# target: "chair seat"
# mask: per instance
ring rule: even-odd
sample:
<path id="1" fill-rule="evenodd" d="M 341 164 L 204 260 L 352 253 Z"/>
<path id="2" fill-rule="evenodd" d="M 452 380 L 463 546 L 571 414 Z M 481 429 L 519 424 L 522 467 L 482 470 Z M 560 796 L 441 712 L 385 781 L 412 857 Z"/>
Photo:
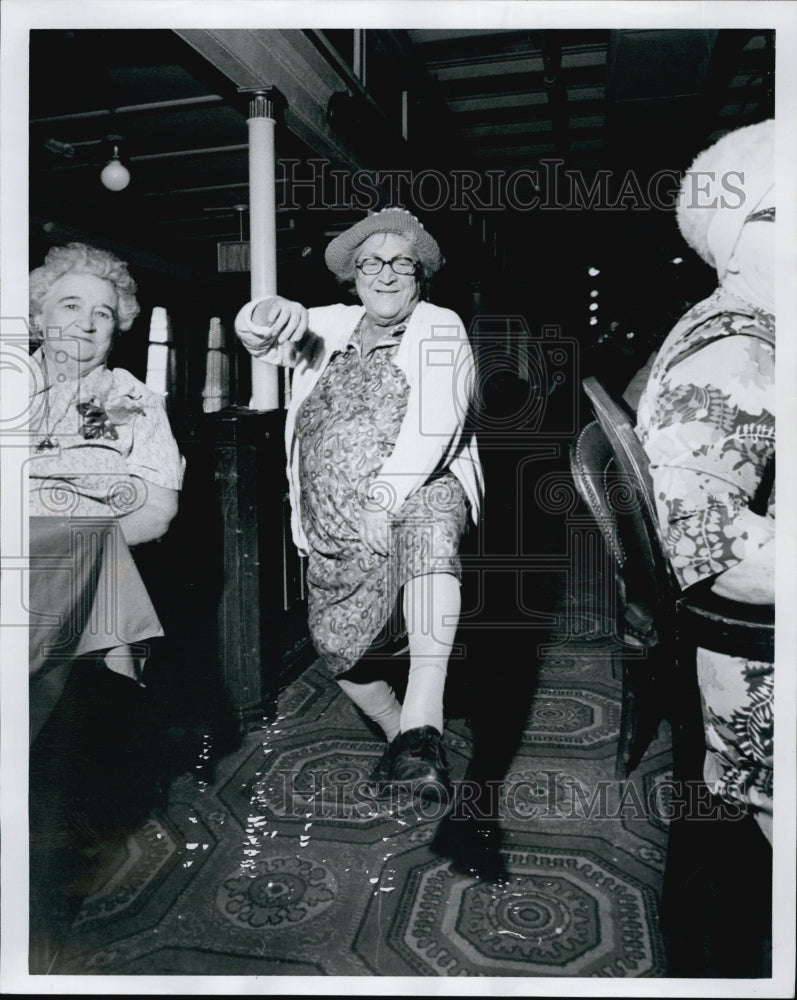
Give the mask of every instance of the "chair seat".
<path id="1" fill-rule="evenodd" d="M 687 592 L 676 601 L 676 614 L 680 636 L 699 646 L 716 652 L 748 659 L 771 662 L 774 657 L 775 610 L 773 605 L 750 605 L 720 597 L 707 588 L 700 589 L 697 593 Z"/>

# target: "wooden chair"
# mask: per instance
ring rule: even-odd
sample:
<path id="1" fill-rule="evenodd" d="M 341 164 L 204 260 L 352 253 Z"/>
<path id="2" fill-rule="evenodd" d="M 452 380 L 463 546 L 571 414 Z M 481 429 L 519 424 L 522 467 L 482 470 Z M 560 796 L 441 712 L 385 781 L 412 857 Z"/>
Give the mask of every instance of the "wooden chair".
<path id="1" fill-rule="evenodd" d="M 672 731 L 673 795 L 681 798 L 670 824 L 660 914 L 671 975 L 766 975 L 752 970 L 766 965 L 769 912 L 765 890 L 771 875 L 771 852 L 751 817 L 742 823 L 717 811 L 711 816 L 694 814 L 692 799 L 701 785 L 705 748 L 695 658 L 697 647 L 753 659 L 774 660 L 774 607 L 746 605 L 721 598 L 700 584 L 683 592 L 671 571 L 660 536 L 647 457 L 635 431 L 630 412 L 610 395 L 600 381 L 591 376 L 582 383 L 597 420 L 583 429 L 570 451 L 575 484 L 596 516 L 614 555 L 620 596 L 618 618 L 626 651 L 636 639 L 648 655 L 636 661 L 624 654 L 622 730 L 618 750 L 618 777 L 626 776 L 639 762 L 647 746 L 652 704 L 668 717 Z M 757 852 L 759 899 L 746 916 L 734 875 L 736 857 L 752 858 Z M 734 928 L 747 922 L 747 939 Z"/>
<path id="2" fill-rule="evenodd" d="M 622 706 L 619 738 L 615 762 L 615 777 L 619 780 L 626 778 L 635 770 L 656 732 L 664 713 L 659 680 L 660 671 L 674 655 L 666 646 L 672 634 L 659 582 L 660 569 L 641 523 L 641 502 L 634 482 L 623 481 L 617 469 L 612 448 L 598 421 L 592 421 L 570 445 L 570 464 L 575 486 L 597 523 L 614 563 L 617 600 L 615 622 L 622 658 Z"/>
<path id="3" fill-rule="evenodd" d="M 597 377 L 583 379 L 582 385 L 608 443 L 615 472 L 622 490 L 622 527 L 629 539 L 626 549 L 634 552 L 630 570 L 641 574 L 641 584 L 627 573 L 623 577 L 626 586 L 634 579 L 634 598 L 641 588 L 640 604 L 655 629 L 657 643 L 664 648 L 670 660 L 667 688 L 679 709 L 675 715 L 674 754 L 691 749 L 699 755 L 698 772 L 702 766 L 703 745 L 688 727 L 692 720 L 685 718 L 682 697 L 695 694 L 696 689 L 690 666 L 697 646 L 720 652 L 766 660 L 774 656 L 774 607 L 747 605 L 721 598 L 700 584 L 682 592 L 671 569 L 662 544 L 647 456 L 636 434 L 629 410 L 609 394 Z M 692 773 L 695 768 L 686 757 L 683 764 Z M 673 671 L 683 686 L 672 684 Z"/>

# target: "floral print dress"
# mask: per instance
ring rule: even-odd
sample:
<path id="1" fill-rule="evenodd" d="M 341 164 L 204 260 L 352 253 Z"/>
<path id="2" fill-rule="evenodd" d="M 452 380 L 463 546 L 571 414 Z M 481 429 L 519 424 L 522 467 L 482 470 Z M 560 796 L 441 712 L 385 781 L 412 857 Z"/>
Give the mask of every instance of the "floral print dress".
<path id="1" fill-rule="evenodd" d="M 180 490 L 185 464 L 172 434 L 163 399 L 124 369 L 95 368 L 77 382 L 49 380 L 40 349 L 32 358 L 33 382 L 30 407 L 29 513 L 34 516 L 117 517 L 135 510 L 145 499 L 146 489 L 139 480 L 169 489 Z"/>
<path id="2" fill-rule="evenodd" d="M 647 451 L 664 544 L 676 577 L 683 588 L 711 578 L 733 566 L 775 534 L 775 485 L 762 501 L 760 487 L 767 482 L 775 451 L 775 409 L 774 405 L 775 317 L 740 301 L 721 289 L 689 311 L 669 335 L 658 354 L 639 407 L 637 431 Z M 773 694 L 774 664 L 698 649 L 697 666 L 707 748 L 704 777 L 719 797 L 752 804 L 766 833 L 768 822 L 760 816 L 772 812 Z M 757 514 L 751 506 L 761 505 Z"/>
<path id="3" fill-rule="evenodd" d="M 333 675 L 338 676 L 353 667 L 386 628 L 395 624 L 398 636 L 405 631 L 399 615 L 393 615 L 404 584 L 412 577 L 438 571 L 460 576 L 459 542 L 467 523 L 467 500 L 457 477 L 442 469 L 406 500 L 390 521 L 390 555 L 382 556 L 367 549 L 359 539 L 360 515 L 367 489 L 392 451 L 406 411 L 409 387 L 403 372 L 393 363 L 403 329 L 392 330 L 367 355 L 362 352 L 362 320 L 345 349 L 336 352 L 296 416 L 303 522 L 310 545 L 307 580 L 309 626 L 316 649 Z"/>

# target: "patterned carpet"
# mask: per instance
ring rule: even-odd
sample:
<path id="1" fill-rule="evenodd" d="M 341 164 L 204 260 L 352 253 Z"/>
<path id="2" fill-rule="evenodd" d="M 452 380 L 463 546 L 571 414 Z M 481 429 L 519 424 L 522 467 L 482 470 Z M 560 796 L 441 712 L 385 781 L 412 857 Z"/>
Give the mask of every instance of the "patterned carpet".
<path id="1" fill-rule="evenodd" d="M 76 911 L 49 971 L 71 974 L 350 976 L 661 977 L 667 973 L 656 914 L 666 851 L 666 784 L 670 760 L 666 723 L 630 782 L 612 780 L 620 710 L 616 647 L 593 621 L 563 640 L 554 632 L 541 659 L 492 647 L 496 687 L 501 685 L 499 661 L 516 681 L 511 700 L 476 693 L 464 668 L 452 668 L 445 743 L 458 795 L 447 812 L 432 804 L 419 807 L 405 796 L 376 801 L 360 785 L 383 748 L 364 721 L 317 664 L 283 690 L 276 713 L 248 732 L 234 752 L 217 752 L 212 732 L 195 741 L 195 760 L 171 781 L 165 800 L 132 828 L 86 839 Z"/>

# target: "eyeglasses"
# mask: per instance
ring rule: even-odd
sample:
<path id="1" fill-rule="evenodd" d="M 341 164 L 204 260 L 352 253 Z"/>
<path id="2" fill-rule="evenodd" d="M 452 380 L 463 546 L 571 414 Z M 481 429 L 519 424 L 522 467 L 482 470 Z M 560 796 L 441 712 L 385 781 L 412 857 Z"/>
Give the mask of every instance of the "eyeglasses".
<path id="1" fill-rule="evenodd" d="M 356 267 L 365 275 L 372 276 L 380 274 L 387 263 L 393 272 L 400 275 L 411 275 L 415 273 L 418 263 L 409 257 L 399 256 L 387 261 L 377 257 L 367 257 L 356 263 Z"/>
<path id="2" fill-rule="evenodd" d="M 753 213 L 745 219 L 745 223 L 756 221 L 775 221 L 775 207 L 771 206 L 760 210 Z"/>

